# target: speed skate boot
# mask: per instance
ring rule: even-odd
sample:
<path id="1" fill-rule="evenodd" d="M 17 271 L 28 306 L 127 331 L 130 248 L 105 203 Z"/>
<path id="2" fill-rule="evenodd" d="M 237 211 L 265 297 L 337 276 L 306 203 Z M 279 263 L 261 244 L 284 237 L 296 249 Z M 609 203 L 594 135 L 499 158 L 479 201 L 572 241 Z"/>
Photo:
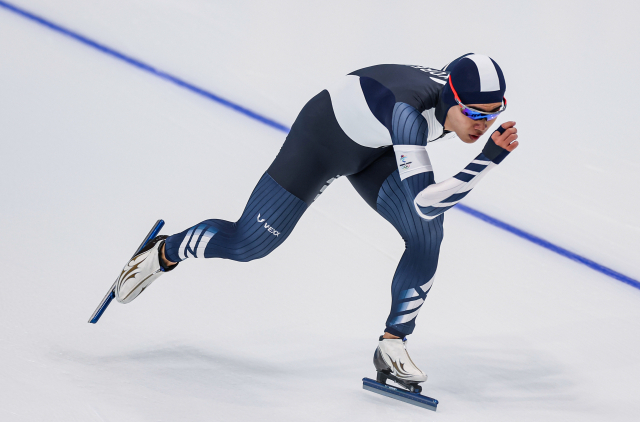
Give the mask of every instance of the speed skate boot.
<path id="1" fill-rule="evenodd" d="M 412 392 L 420 393 L 422 389 L 418 384 L 427 381 L 427 375 L 418 368 L 413 362 L 409 356 L 406 347 L 406 339 L 385 339 L 381 336 L 379 339 L 379 344 L 374 355 L 373 361 L 377 372 L 377 381 L 382 384 L 386 385 L 387 380 L 391 380 Z"/>
<path id="2" fill-rule="evenodd" d="M 165 272 L 173 270 L 178 264 L 165 268 L 160 264 L 160 249 L 165 240 L 168 236 L 162 235 L 154 238 L 135 256 L 126 264 L 116 282 L 115 295 L 116 300 L 121 303 L 129 303 L 134 299 L 156 279 Z"/>

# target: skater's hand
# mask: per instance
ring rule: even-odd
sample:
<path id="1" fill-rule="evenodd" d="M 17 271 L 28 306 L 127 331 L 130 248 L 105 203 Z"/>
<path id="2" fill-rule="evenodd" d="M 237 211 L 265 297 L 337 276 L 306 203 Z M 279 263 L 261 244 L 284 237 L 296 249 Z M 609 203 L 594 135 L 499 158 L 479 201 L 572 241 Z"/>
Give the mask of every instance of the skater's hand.
<path id="1" fill-rule="evenodd" d="M 485 156 L 494 163 L 497 164 L 501 163 L 511 151 L 515 150 L 519 144 L 517 140 L 518 136 L 515 122 L 511 121 L 502 124 L 498 129 L 494 131 L 484 148 L 482 152 Z"/>
<path id="2" fill-rule="evenodd" d="M 518 147 L 519 143 L 517 140 L 518 136 L 517 133 L 516 122 L 512 121 L 501 124 L 503 125 L 499 128 L 492 134 L 491 138 L 496 145 L 510 152 L 514 150 Z"/>

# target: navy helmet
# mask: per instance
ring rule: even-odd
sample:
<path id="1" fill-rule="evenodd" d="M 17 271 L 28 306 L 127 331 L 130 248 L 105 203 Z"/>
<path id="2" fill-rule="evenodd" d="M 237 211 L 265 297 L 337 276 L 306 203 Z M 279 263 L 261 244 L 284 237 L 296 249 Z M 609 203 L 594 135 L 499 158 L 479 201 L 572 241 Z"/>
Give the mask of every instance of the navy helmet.
<path id="1" fill-rule="evenodd" d="M 494 60 L 487 56 L 477 54 L 469 53 L 455 60 L 443 68 L 444 71 L 450 72 L 450 77 L 442 92 L 444 103 L 450 107 L 457 104 L 450 86 L 452 84 L 459 97 L 460 101 L 464 104 L 481 104 L 498 103 L 502 102 L 506 89 L 506 84 L 503 73 L 500 67 Z"/>

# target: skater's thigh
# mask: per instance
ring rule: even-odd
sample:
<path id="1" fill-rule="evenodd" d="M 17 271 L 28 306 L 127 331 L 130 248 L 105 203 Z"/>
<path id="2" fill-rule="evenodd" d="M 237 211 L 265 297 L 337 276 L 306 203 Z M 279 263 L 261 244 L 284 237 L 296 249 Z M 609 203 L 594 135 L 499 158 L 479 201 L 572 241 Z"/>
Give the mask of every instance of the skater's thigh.
<path id="1" fill-rule="evenodd" d="M 234 222 L 218 219 L 206 220 L 180 233 L 169 237 L 165 243 L 165 251 L 171 262 L 178 262 L 187 258 L 222 258 L 242 262 L 246 262 L 267 256 L 286 240 L 307 208 L 306 204 L 283 188 L 265 173 L 256 186 L 248 200 L 242 215 L 238 221 Z"/>
<path id="2" fill-rule="evenodd" d="M 336 119 L 328 91 L 324 90 L 309 101 L 303 108 L 296 119 L 278 155 L 267 171 L 276 182 L 286 190 L 310 205 L 325 188 L 329 184 L 338 177 L 357 173 L 367 166 L 385 151 L 380 149 L 361 146 L 349 138 L 342 129 Z"/>
<path id="3" fill-rule="evenodd" d="M 331 109 L 330 100 L 320 93 L 306 104 L 298 116 L 279 153 L 266 172 L 281 186 L 289 192 L 304 201 L 307 205 L 311 204 L 329 179 L 339 175 L 340 163 L 326 146 L 330 138 L 335 135 L 331 129 L 334 118 Z"/>
<path id="4" fill-rule="evenodd" d="M 348 179 L 358 193 L 373 209 L 377 211 L 377 203 L 380 190 L 385 181 L 397 168 L 395 156 L 392 148 L 388 148 L 386 152 L 361 171 L 355 174 L 348 176 Z"/>

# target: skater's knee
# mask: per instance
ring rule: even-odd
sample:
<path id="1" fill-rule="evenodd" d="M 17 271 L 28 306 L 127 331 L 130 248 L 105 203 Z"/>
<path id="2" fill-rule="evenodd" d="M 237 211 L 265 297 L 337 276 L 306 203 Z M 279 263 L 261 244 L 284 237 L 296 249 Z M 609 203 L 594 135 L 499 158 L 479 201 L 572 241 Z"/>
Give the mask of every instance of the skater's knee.
<path id="1" fill-rule="evenodd" d="M 416 251 L 421 251 L 428 254 L 439 251 L 439 249 L 443 239 L 443 234 L 442 230 L 436 230 L 428 231 L 417 231 L 406 234 L 403 236 L 407 250 Z"/>
<path id="2" fill-rule="evenodd" d="M 429 256 L 435 254 L 439 254 L 442 238 L 428 239 L 422 238 L 413 238 L 405 239 L 405 248 L 409 254 L 414 255 Z"/>

